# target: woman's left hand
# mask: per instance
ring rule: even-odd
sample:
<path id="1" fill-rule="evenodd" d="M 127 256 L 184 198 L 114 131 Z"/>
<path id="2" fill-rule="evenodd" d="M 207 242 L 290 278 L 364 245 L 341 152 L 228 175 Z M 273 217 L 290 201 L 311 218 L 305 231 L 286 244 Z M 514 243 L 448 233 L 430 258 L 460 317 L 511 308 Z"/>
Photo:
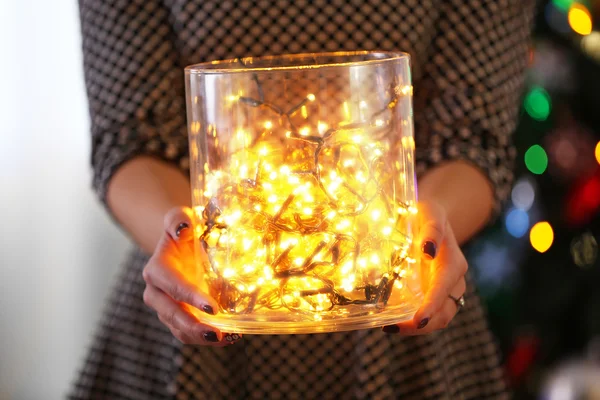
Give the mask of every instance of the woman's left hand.
<path id="1" fill-rule="evenodd" d="M 459 299 L 465 292 L 466 288 L 465 275 L 468 269 L 467 262 L 459 246 L 452 229 L 448 221 L 445 209 L 437 203 L 429 201 L 418 203 L 418 226 L 420 227 L 417 241 L 421 254 L 421 262 L 423 285 L 425 292 L 424 301 L 412 320 L 384 327 L 383 331 L 387 333 L 395 333 L 403 335 L 416 335 L 425 334 L 447 327 L 458 311 L 459 307 L 450 296 Z"/>

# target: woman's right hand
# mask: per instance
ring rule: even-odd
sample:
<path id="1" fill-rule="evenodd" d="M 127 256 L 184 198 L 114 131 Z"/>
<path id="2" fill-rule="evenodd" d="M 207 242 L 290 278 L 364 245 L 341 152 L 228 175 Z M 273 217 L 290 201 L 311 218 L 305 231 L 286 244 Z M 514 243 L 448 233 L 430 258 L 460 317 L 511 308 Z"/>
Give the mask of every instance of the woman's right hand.
<path id="1" fill-rule="evenodd" d="M 206 293 L 201 286 L 201 273 L 198 269 L 194 256 L 192 210 L 188 208 L 175 208 L 168 212 L 164 221 L 164 230 L 160 240 L 152 256 L 143 271 L 143 277 L 146 283 L 146 287 L 143 296 L 145 304 L 157 312 L 159 320 L 167 326 L 175 337 L 185 344 L 217 346 L 219 347 L 231 344 L 240 339 L 242 335 L 222 333 L 217 329 L 203 322 L 202 316 L 206 314 L 214 314 L 218 307 L 217 302 Z"/>

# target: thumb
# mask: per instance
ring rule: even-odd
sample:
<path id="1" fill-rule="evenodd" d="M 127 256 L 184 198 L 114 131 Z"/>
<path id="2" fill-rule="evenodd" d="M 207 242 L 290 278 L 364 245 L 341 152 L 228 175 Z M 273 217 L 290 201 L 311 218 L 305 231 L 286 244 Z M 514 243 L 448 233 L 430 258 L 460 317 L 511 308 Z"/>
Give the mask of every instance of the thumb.
<path id="1" fill-rule="evenodd" d="M 164 229 L 171 239 L 177 242 L 185 242 L 193 240 L 193 212 L 191 208 L 187 207 L 177 207 L 172 209 L 165 215 L 164 222 Z"/>
<path id="2" fill-rule="evenodd" d="M 426 202 L 418 204 L 418 209 L 420 226 L 418 238 L 418 244 L 425 258 L 426 259 L 431 260 L 435 258 L 438 252 L 439 247 L 444 239 L 446 232 L 447 220 L 445 210 L 440 206 Z"/>

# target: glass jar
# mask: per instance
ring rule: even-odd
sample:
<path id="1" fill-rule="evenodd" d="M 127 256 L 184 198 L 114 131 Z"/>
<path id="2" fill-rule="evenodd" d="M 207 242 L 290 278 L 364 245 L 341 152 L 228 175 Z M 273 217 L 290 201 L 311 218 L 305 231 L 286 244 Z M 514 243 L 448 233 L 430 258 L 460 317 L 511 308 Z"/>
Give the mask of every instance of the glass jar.
<path id="1" fill-rule="evenodd" d="M 204 288 L 219 304 L 218 314 L 204 318 L 222 331 L 257 334 L 310 333 L 364 329 L 411 319 L 422 300 L 419 264 L 412 241 L 416 198 L 410 57 L 405 53 L 345 52 L 247 58 L 192 65 L 185 69 L 197 262 Z"/>

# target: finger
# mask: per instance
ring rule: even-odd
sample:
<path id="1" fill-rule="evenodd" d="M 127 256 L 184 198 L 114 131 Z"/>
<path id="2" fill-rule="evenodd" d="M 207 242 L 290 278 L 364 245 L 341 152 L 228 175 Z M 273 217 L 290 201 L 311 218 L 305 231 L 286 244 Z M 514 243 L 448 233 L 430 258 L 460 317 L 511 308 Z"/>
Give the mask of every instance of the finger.
<path id="1" fill-rule="evenodd" d="M 164 229 L 168 234 L 171 239 L 177 242 L 185 242 L 193 239 L 193 233 L 191 228 L 193 225 L 193 212 L 191 208 L 187 207 L 178 207 L 172 209 L 165 215 L 164 222 Z"/>
<path id="2" fill-rule="evenodd" d="M 218 308 L 218 303 L 211 297 L 201 290 L 200 283 L 190 281 L 180 268 L 177 267 L 178 260 L 173 257 L 166 257 L 154 256 L 146 267 L 143 272 L 143 276 L 148 285 L 156 287 L 176 301 L 186 303 L 213 316 Z"/>
<path id="3" fill-rule="evenodd" d="M 453 300 L 452 301 L 449 297 L 443 304 L 436 314 L 432 316 L 429 323 L 424 327 L 419 329 L 413 322 L 405 327 L 402 323 L 398 324 L 399 328 L 399 333 L 404 336 L 411 336 L 428 334 L 447 327 L 457 313 L 457 307 Z"/>
<path id="4" fill-rule="evenodd" d="M 149 284 L 144 291 L 144 302 L 158 313 L 160 319 L 164 324 L 180 331 L 186 335 L 185 340 L 200 344 L 213 344 L 219 342 L 223 339 L 223 335 L 218 329 L 204 324 L 175 301 L 164 293 Z"/>
<path id="5" fill-rule="evenodd" d="M 467 262 L 450 228 L 448 226 L 443 244 L 440 248 L 439 254 L 431 262 L 430 267 L 432 271 L 427 291 L 422 305 L 415 314 L 414 319 L 418 328 L 425 328 L 434 314 L 443 306 L 451 292 L 458 282 L 463 278 L 467 271 L 468 267 Z"/>
<path id="6" fill-rule="evenodd" d="M 235 343 L 235 341 L 227 341 L 226 338 L 228 336 L 223 336 L 223 339 L 221 341 L 214 343 L 197 342 L 195 338 L 189 335 L 182 331 L 170 326 L 161 320 L 162 323 L 165 324 L 175 338 L 179 340 L 181 343 L 189 345 L 200 345 L 216 347 L 223 347 L 228 346 Z M 241 336 L 238 337 L 241 339 Z"/>
<path id="7" fill-rule="evenodd" d="M 424 327 L 419 329 L 415 319 L 390 326 L 383 327 L 383 332 L 390 333 L 400 334 L 404 336 L 409 336 L 425 334 L 447 327 L 459 310 L 454 301 L 448 297 L 436 314 L 431 317 L 431 321 Z M 457 298 L 464 295 L 466 288 L 466 283 L 464 279 L 461 279 L 451 291 L 452 295 Z"/>
<path id="8" fill-rule="evenodd" d="M 430 260 L 435 258 L 440 245 L 442 244 L 447 228 L 447 220 L 445 212 L 442 207 L 427 202 L 423 202 L 418 204 L 420 227 L 418 237 L 419 248 L 420 248 L 425 258 Z"/>

